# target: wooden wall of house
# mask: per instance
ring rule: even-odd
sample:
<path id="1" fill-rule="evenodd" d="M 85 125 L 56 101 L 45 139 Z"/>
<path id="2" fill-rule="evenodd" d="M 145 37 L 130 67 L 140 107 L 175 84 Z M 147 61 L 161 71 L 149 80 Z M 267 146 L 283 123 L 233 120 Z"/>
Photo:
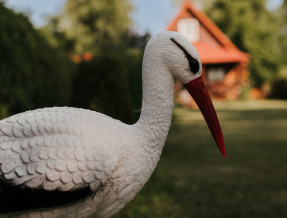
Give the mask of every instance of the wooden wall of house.
<path id="1" fill-rule="evenodd" d="M 227 70 L 223 80 L 219 82 L 214 82 L 208 81 L 208 80 L 205 74 L 207 70 L 204 70 L 204 78 L 208 89 L 212 98 L 226 100 L 235 100 L 239 98 L 242 92 L 242 87 L 247 84 L 243 83 L 249 80 L 247 80 L 248 76 L 248 72 L 246 70 L 246 66 L 243 65 L 245 64 L 239 63 L 233 63 L 232 65 L 228 64 L 225 65 Z M 205 69 L 208 66 L 204 66 Z"/>
<path id="2" fill-rule="evenodd" d="M 241 63 L 235 63 L 231 64 L 225 64 L 225 66 L 228 70 L 224 78 L 221 82 L 211 82 L 207 80 L 206 73 L 206 68 L 209 66 L 203 65 L 203 69 L 202 76 L 205 82 L 210 95 L 213 99 L 222 100 L 236 100 L 241 96 L 242 92 L 242 87 L 245 85 L 244 82 L 248 81 L 248 72 L 245 65 Z M 195 103 L 188 93 L 179 81 L 175 81 L 175 99 L 176 103 L 189 107 L 195 108 L 197 107 Z"/>

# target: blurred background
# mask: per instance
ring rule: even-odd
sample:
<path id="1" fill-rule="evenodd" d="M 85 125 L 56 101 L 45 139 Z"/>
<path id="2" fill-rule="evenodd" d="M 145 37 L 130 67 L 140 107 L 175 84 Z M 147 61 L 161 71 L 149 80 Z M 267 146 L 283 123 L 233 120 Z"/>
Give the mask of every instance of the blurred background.
<path id="1" fill-rule="evenodd" d="M 191 99 L 187 98 L 180 84 L 176 82 L 175 91 L 176 106 L 172 126 L 159 164 L 147 185 L 128 206 L 115 217 L 287 217 L 287 131 L 287 42 L 287 2 L 282 0 L 195 0 L 191 1 L 175 0 L 142 1 L 138 0 L 51 0 L 47 1 L 29 0 L 0 0 L 0 118 L 4 118 L 13 114 L 42 107 L 57 106 L 69 106 L 85 108 L 99 111 L 128 123 L 135 123 L 140 115 L 141 101 L 141 65 L 144 48 L 150 37 L 164 30 L 178 31 L 188 37 L 198 50 L 203 64 L 203 75 L 215 105 L 222 127 L 226 145 L 227 157 L 222 158 L 200 113 Z"/>

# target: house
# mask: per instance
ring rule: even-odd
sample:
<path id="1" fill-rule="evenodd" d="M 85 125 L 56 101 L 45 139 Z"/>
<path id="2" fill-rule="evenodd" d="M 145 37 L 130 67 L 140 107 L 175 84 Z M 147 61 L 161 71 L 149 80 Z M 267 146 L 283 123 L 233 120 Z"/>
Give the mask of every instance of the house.
<path id="1" fill-rule="evenodd" d="M 247 68 L 249 61 L 249 55 L 239 50 L 221 30 L 202 12 L 195 8 L 190 1 L 185 1 L 182 6 L 180 11 L 176 17 L 171 21 L 166 30 L 172 31 L 176 31 L 184 35 L 193 43 L 199 54 L 203 67 L 203 77 L 211 96 L 214 98 L 226 100 L 234 100 L 240 97 L 242 92 L 242 88 L 248 81 L 248 74 Z M 191 104 L 191 99 L 178 83 L 175 88 L 178 92 L 178 102 L 187 105 Z"/>

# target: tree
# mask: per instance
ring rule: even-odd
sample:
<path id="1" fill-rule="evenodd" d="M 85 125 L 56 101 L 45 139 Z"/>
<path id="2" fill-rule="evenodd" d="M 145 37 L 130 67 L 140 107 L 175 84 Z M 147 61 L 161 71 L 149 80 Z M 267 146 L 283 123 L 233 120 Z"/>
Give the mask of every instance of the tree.
<path id="1" fill-rule="evenodd" d="M 276 14 L 280 20 L 280 29 L 279 27 L 280 35 L 280 39 L 281 57 L 282 62 L 285 66 L 286 69 L 287 65 L 287 56 L 284 54 L 286 54 L 287 44 L 287 1 L 284 1 L 283 5 L 276 11 Z"/>
<path id="2" fill-rule="evenodd" d="M 254 86 L 259 87 L 265 82 L 268 81 L 278 73 L 280 66 L 279 25 L 277 17 L 267 10 L 265 6 L 265 0 L 255 0 L 251 1 L 247 0 L 235 0 L 231 1 L 227 0 L 215 0 L 206 10 L 206 12 L 209 16 L 219 27 L 223 32 L 227 34 L 234 43 L 242 50 L 249 53 L 251 57 L 251 61 L 249 66 L 250 70 L 250 77 Z"/>
<path id="3" fill-rule="evenodd" d="M 0 3 L 0 83 L 1 87 L 0 92 L 0 115 L 1 117 L 31 109 L 48 106 L 63 105 L 67 105 L 70 103 L 71 81 L 71 71 L 69 65 L 69 61 L 56 50 L 51 48 L 49 44 L 43 36 L 37 31 L 23 14 L 18 14 L 4 7 L 3 3 Z M 62 87 L 66 87 L 64 93 Z"/>
<path id="4" fill-rule="evenodd" d="M 72 97 L 74 106 L 97 110 L 120 120 L 131 123 L 135 121 L 139 115 L 136 111 L 140 108 L 141 100 L 141 64 L 143 52 L 143 48 L 148 40 L 148 36 L 140 37 L 128 30 L 131 23 L 129 13 L 132 8 L 129 0 L 124 0 L 120 1 L 116 0 L 105 1 L 99 0 L 68 0 L 66 4 L 64 13 L 58 16 L 51 18 L 49 25 L 43 29 L 43 31 L 52 45 L 63 50 L 67 53 L 77 57 L 82 56 L 85 52 L 89 52 L 93 58 L 88 61 L 78 59 L 73 81 L 73 93 Z"/>
<path id="5" fill-rule="evenodd" d="M 128 123 L 134 123 L 138 118 L 140 114 L 142 92 L 141 79 L 141 65 L 143 54 L 143 49 L 149 38 L 149 34 L 142 37 L 133 34 L 131 35 L 122 36 L 125 41 L 125 48 L 121 47 L 111 53 L 105 52 L 101 55 L 97 56 L 90 61 L 84 61 L 78 64 L 74 79 L 74 85 L 73 104 L 78 107 L 89 108 L 121 120 Z"/>
<path id="6" fill-rule="evenodd" d="M 129 13 L 132 8 L 129 0 L 120 0 L 122 1 L 114 0 L 105 1 L 99 0 L 68 0 L 65 6 L 65 13 L 59 17 L 57 28 L 65 32 L 66 36 L 69 40 L 74 42 L 74 52 L 82 54 L 81 53 L 89 51 L 94 53 L 102 51 L 102 47 L 121 43 L 120 42 L 120 36 L 124 34 L 128 29 L 131 23 L 129 16 Z"/>
<path id="7" fill-rule="evenodd" d="M 206 7 L 210 5 L 214 0 L 194 0 L 192 1 L 195 6 L 199 7 L 200 10 L 202 10 Z M 189 0 L 173 0 L 171 1 L 175 4 L 174 5 L 178 6 L 182 5 L 185 1 L 191 1 Z"/>

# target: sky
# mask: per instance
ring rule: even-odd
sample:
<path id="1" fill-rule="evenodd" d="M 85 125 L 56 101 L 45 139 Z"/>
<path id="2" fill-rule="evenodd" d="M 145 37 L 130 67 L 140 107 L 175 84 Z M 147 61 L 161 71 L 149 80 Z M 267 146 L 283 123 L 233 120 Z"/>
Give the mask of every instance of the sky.
<path id="1" fill-rule="evenodd" d="M 134 6 L 134 10 L 131 15 L 131 17 L 134 23 L 133 29 L 138 33 L 142 34 L 148 31 L 153 35 L 158 33 L 165 29 L 174 16 L 178 13 L 179 8 L 175 7 L 171 0 L 130 0 Z M 58 13 L 63 9 L 64 4 L 66 0 L 6 0 L 6 5 L 14 10 L 24 12 L 30 16 L 30 19 L 35 26 L 38 27 L 45 25 L 48 17 Z M 267 0 L 266 7 L 270 10 L 274 10 L 281 6 L 284 0 Z"/>

